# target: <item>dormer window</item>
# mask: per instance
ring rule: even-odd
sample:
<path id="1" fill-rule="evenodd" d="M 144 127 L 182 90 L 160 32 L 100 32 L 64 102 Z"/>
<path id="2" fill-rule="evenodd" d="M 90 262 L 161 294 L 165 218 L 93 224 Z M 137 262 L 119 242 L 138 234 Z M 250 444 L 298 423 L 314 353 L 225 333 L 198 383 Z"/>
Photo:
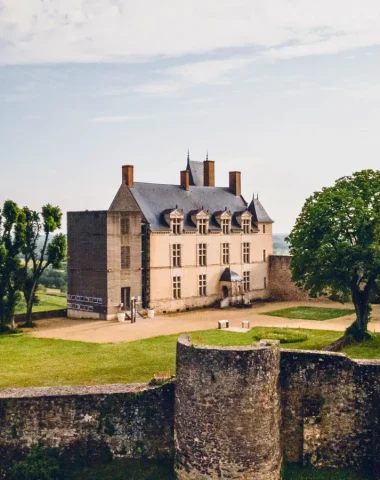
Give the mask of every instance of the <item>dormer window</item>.
<path id="1" fill-rule="evenodd" d="M 196 227 L 199 234 L 204 235 L 208 234 L 209 226 L 209 222 L 210 214 L 205 210 L 204 210 L 202 206 L 202 209 L 196 210 L 191 211 L 190 214 L 191 220 L 192 222 Z"/>
<path id="2" fill-rule="evenodd" d="M 208 219 L 206 218 L 200 218 L 202 219 L 198 219 L 198 230 L 199 234 L 206 235 L 208 231 Z"/>
<path id="3" fill-rule="evenodd" d="M 229 234 L 230 232 L 230 219 L 226 218 L 222 218 L 221 221 L 221 226 L 223 235 L 224 234 Z"/>
<path id="4" fill-rule="evenodd" d="M 240 212 L 237 215 L 237 220 L 240 225 L 243 232 L 243 234 L 250 234 L 252 230 L 252 217 L 251 213 L 247 210 L 246 211 Z"/>
<path id="5" fill-rule="evenodd" d="M 171 220 L 171 225 L 172 233 L 176 235 L 182 234 L 181 233 L 182 219 L 180 218 L 174 218 L 172 219 Z"/>
<path id="6" fill-rule="evenodd" d="M 166 210 L 164 213 L 164 217 L 166 222 L 170 228 L 172 234 L 178 235 L 182 234 L 183 230 L 184 219 L 184 215 L 183 211 L 177 208 L 176 208 L 172 210 Z"/>
<path id="7" fill-rule="evenodd" d="M 244 234 L 248 234 L 250 233 L 251 225 L 251 220 L 247 218 L 243 218 L 242 221 L 242 226 L 243 232 Z"/>
<path id="8" fill-rule="evenodd" d="M 215 213 L 215 217 L 220 226 L 223 235 L 224 234 L 230 234 L 231 228 L 231 219 L 232 217 L 230 212 L 226 210 L 224 211 Z"/>

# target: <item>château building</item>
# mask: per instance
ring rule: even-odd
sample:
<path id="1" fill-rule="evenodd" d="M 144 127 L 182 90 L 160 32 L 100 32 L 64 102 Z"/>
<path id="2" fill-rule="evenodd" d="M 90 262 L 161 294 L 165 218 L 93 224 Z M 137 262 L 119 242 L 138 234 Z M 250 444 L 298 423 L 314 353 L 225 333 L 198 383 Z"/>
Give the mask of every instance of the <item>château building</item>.
<path id="1" fill-rule="evenodd" d="M 176 311 L 219 304 L 224 305 L 268 298 L 268 257 L 272 252 L 272 221 L 257 197 L 248 204 L 241 194 L 241 173 L 237 171 L 229 172 L 229 187 L 215 187 L 215 161 L 194 162 L 188 157 L 186 169 L 180 172 L 180 185 L 135 182 L 133 165 L 122 166 L 122 183 L 109 209 L 102 211 L 68 212 L 68 315 L 72 317 L 111 319 L 115 317 L 121 305 L 128 311 L 131 297 L 140 297 L 143 308 L 152 308 L 160 312 Z"/>

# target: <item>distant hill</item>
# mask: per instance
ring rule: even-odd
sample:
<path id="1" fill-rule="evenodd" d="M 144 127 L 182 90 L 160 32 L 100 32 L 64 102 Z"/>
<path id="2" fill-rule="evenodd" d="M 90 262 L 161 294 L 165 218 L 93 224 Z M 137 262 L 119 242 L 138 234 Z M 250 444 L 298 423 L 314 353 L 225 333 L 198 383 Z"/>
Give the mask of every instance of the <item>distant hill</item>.
<path id="1" fill-rule="evenodd" d="M 285 238 L 289 235 L 287 234 L 273 234 L 273 251 L 274 255 L 289 255 L 289 245 L 285 242 Z"/>

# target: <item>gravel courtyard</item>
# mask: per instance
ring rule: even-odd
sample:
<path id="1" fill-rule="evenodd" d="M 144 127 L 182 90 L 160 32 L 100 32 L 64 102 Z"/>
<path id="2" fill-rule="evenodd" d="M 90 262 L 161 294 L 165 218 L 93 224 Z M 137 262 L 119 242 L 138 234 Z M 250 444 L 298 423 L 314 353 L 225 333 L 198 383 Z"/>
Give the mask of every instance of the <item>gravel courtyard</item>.
<path id="1" fill-rule="evenodd" d="M 316 306 L 334 308 L 350 308 L 352 305 L 329 302 L 313 302 L 271 302 L 254 304 L 253 309 L 208 309 L 157 316 L 153 319 L 142 319 L 133 324 L 114 321 L 78 320 L 60 318 L 37 321 L 37 328 L 32 330 L 25 330 L 30 336 L 42 338 L 54 338 L 98 343 L 113 342 L 126 342 L 164 335 L 217 328 L 218 320 L 227 319 L 232 328 L 241 327 L 242 320 L 249 320 L 251 327 L 257 326 L 302 328 L 344 331 L 354 319 L 354 315 L 349 315 L 330 320 L 321 321 L 292 319 L 260 315 L 260 313 L 285 308 L 299 306 Z M 369 331 L 380 332 L 380 305 L 374 305 L 372 315 L 372 320 L 369 326 Z"/>

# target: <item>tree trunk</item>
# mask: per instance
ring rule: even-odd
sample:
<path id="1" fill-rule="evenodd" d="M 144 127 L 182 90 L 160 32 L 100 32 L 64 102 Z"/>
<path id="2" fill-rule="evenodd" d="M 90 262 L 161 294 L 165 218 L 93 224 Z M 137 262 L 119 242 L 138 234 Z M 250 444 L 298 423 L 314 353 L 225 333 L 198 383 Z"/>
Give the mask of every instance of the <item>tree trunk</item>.
<path id="1" fill-rule="evenodd" d="M 369 337 L 367 330 L 368 323 L 370 318 L 370 314 L 371 308 L 369 302 L 369 289 L 360 290 L 356 288 L 352 292 L 352 300 L 354 304 L 356 313 L 356 318 L 352 325 L 347 329 L 346 334 L 352 335 L 356 340 L 361 341 Z"/>
<path id="2" fill-rule="evenodd" d="M 33 284 L 27 300 L 26 323 L 25 324 L 27 328 L 33 328 L 34 326 L 32 319 L 33 301 L 36 289 L 36 284 Z"/>

